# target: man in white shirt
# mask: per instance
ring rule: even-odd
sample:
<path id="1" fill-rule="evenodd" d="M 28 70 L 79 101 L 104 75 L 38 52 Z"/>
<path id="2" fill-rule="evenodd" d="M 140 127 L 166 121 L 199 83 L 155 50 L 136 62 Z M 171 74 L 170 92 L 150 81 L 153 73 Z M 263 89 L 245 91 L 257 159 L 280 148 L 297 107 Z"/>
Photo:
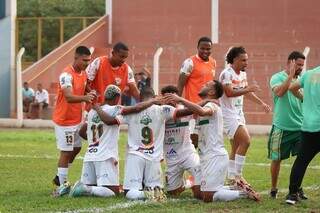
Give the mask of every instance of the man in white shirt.
<path id="1" fill-rule="evenodd" d="M 259 90 L 259 85 L 253 84 L 248 86 L 246 74 L 245 70 L 248 64 L 248 56 L 245 49 L 241 47 L 234 47 L 227 53 L 226 59 L 230 66 L 223 70 L 220 75 L 219 79 L 223 86 L 224 93 L 220 100 L 223 117 L 224 126 L 224 130 L 231 140 L 231 151 L 229 159 L 228 173 L 228 177 L 234 184 L 234 180 L 239 179 L 245 182 L 245 181 L 242 177 L 242 171 L 245 160 L 245 156 L 250 144 L 250 137 L 245 125 L 245 119 L 243 109 L 243 96 L 260 105 L 267 113 L 271 110 L 269 106 L 253 93 Z"/>
<path id="2" fill-rule="evenodd" d="M 35 92 L 35 96 L 34 101 L 30 104 L 29 113 L 30 113 L 29 116 L 30 118 L 31 116 L 32 111 L 36 108 L 38 108 L 39 111 L 38 112 L 39 118 L 42 118 L 42 113 L 43 109 L 47 107 L 49 104 L 49 96 L 48 91 L 42 88 L 42 84 L 40 83 L 38 83 L 37 86 L 37 91 Z"/>
<path id="3" fill-rule="evenodd" d="M 224 186 L 224 181 L 226 176 L 228 164 L 228 153 L 224 146 L 223 135 L 223 121 L 221 109 L 218 105 L 211 101 L 207 103 L 202 107 L 174 94 L 168 94 L 166 97 L 168 101 L 173 101 L 180 102 L 193 112 L 198 115 L 197 124 L 199 128 L 199 150 L 201 173 L 201 186 L 202 198 L 204 202 L 221 201 L 229 201 L 245 197 L 247 197 L 258 201 L 260 198 L 258 194 L 248 187 L 241 187 L 243 190 L 230 190 L 230 188 Z M 206 83 L 199 92 L 200 97 L 210 99 L 217 99 L 221 97 L 223 93 L 223 88 L 221 83 L 215 80 Z"/>
<path id="4" fill-rule="evenodd" d="M 190 119 L 192 119 L 192 115 L 174 120 L 170 120 L 166 122 L 165 130 L 164 145 L 164 155 L 167 166 L 166 173 L 166 178 L 167 192 L 173 196 L 177 196 L 184 191 L 184 172 L 187 171 L 191 173 L 194 180 L 191 187 L 194 197 L 199 199 L 201 198 L 200 187 L 200 164 L 199 157 L 190 138 L 189 123 Z M 172 94 L 178 94 L 178 88 L 169 84 L 161 89 L 161 95 Z M 182 105 L 178 105 L 172 104 L 179 109 L 185 107 Z"/>

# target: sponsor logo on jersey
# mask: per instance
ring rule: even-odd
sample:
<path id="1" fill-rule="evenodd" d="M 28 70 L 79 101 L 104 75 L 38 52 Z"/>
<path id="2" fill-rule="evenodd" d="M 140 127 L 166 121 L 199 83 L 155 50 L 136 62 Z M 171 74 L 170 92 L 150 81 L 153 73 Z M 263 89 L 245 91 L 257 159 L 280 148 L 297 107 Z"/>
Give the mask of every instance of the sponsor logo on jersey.
<path id="1" fill-rule="evenodd" d="M 172 147 L 166 154 L 168 158 L 176 157 L 177 155 L 177 153 Z"/>

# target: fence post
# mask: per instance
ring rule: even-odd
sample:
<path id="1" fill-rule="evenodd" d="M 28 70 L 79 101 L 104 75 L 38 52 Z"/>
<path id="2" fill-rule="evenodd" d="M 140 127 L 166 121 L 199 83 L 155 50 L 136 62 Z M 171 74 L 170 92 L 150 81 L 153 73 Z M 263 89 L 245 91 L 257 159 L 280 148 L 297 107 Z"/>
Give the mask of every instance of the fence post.
<path id="1" fill-rule="evenodd" d="M 64 42 L 64 19 L 62 18 L 58 19 L 60 20 L 60 44 L 61 46 Z"/>
<path id="2" fill-rule="evenodd" d="M 37 37 L 37 60 L 40 60 L 42 56 L 42 18 L 40 18 L 42 17 L 38 18 L 38 22 Z"/>

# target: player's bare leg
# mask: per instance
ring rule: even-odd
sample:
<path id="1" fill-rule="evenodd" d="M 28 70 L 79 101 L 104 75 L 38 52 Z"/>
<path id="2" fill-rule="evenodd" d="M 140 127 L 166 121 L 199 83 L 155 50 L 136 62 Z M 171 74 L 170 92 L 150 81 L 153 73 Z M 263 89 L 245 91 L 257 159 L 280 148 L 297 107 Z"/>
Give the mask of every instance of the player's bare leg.
<path id="1" fill-rule="evenodd" d="M 270 193 L 271 197 L 276 198 L 277 191 L 277 187 L 279 172 L 280 170 L 281 160 L 273 160 L 271 163 L 270 169 L 271 175 L 271 191 Z"/>
<path id="2" fill-rule="evenodd" d="M 44 103 L 40 103 L 38 104 L 39 110 L 39 117 L 41 120 L 43 116 L 42 115 L 43 113 Z"/>
<path id="3" fill-rule="evenodd" d="M 74 147 L 72 152 L 70 156 L 69 163 L 69 164 L 73 163 L 73 162 L 75 158 L 81 150 L 81 147 Z"/>

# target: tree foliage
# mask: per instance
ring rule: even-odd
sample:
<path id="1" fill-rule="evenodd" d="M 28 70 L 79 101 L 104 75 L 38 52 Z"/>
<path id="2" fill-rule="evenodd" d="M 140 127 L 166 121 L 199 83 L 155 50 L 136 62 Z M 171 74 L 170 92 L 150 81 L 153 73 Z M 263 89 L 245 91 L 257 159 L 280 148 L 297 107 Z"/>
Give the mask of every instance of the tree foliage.
<path id="1" fill-rule="evenodd" d="M 72 17 L 86 16 L 90 17 L 93 16 L 103 16 L 105 13 L 105 0 L 17 0 L 17 17 Z M 38 23 L 34 20 L 21 20 L 18 25 L 19 31 L 19 48 L 23 46 L 26 48 L 26 53 L 24 59 L 26 61 L 37 61 L 37 29 Z M 45 19 L 42 23 L 42 57 L 54 49 L 59 46 L 60 39 L 60 35 L 59 31 L 60 27 L 60 23 L 58 19 L 53 19 L 49 20 Z M 66 20 L 64 23 L 64 41 L 66 41 L 77 33 L 82 30 L 82 20 Z M 87 22 L 88 25 L 96 20 L 91 20 Z"/>

